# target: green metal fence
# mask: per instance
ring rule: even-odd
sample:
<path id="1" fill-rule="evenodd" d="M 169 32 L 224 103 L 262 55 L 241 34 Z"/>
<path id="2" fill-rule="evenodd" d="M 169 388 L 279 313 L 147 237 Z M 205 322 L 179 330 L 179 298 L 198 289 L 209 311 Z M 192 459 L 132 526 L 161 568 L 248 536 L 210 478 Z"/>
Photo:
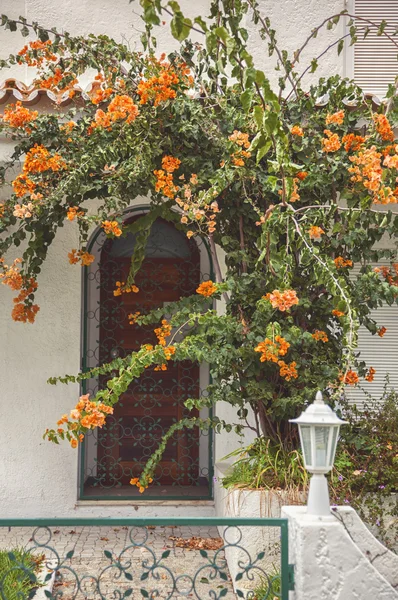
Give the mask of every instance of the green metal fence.
<path id="1" fill-rule="evenodd" d="M 120 600 L 126 598 L 160 600 L 190 598 L 216 600 L 223 598 L 251 598 L 255 600 L 288 600 L 289 590 L 293 589 L 293 570 L 288 561 L 288 523 L 286 519 L 180 518 L 89 518 L 81 519 L 0 519 L 0 600 L 18 600 L 46 598 L 68 600 Z"/>

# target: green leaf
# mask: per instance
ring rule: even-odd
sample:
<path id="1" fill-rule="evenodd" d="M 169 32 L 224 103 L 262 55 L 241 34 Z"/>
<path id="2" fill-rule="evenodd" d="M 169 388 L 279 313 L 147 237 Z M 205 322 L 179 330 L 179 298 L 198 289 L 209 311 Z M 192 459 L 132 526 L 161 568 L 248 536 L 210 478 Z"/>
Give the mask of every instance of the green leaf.
<path id="1" fill-rule="evenodd" d="M 251 105 L 253 97 L 253 90 L 249 88 L 244 91 L 241 95 L 241 101 L 243 109 L 246 113 L 248 113 L 251 107 Z"/>
<path id="2" fill-rule="evenodd" d="M 344 47 L 344 40 L 342 39 L 338 42 L 337 49 L 338 55 L 340 55 Z"/>

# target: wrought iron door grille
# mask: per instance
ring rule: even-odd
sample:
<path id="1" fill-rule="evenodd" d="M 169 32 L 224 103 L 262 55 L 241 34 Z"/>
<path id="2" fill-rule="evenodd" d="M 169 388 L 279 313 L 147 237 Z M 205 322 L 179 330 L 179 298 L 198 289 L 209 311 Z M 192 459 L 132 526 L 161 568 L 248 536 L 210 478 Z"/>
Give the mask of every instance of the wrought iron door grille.
<path id="1" fill-rule="evenodd" d="M 288 562 L 288 523 L 286 519 L 185 518 L 120 519 L 6 519 L 0 520 L 0 547 L 9 561 L 0 573 L 0 600 L 16 600 L 20 598 L 35 598 L 36 592 L 53 600 L 103 600 L 133 598 L 164 599 L 162 600 L 189 598 L 216 600 L 223 598 L 250 598 L 258 600 L 288 600 L 289 590 L 293 589 L 293 568 Z"/>
<path id="2" fill-rule="evenodd" d="M 195 429 L 176 432 L 170 441 L 154 476 L 154 482 L 142 497 L 135 486 L 129 485 L 130 479 L 139 475 L 145 463 L 157 448 L 160 440 L 172 424 L 183 417 L 197 415 L 185 408 L 184 401 L 191 397 L 197 397 L 209 382 L 208 367 L 187 361 L 176 363 L 170 361 L 167 371 L 156 371 L 149 369 L 138 379 L 133 381 L 116 406 L 114 415 L 108 418 L 106 427 L 88 432 L 81 448 L 80 475 L 80 499 L 96 499 L 123 500 L 141 498 L 152 500 L 210 499 L 212 495 L 212 435 Z M 137 311 L 143 314 L 159 306 L 164 306 L 167 314 L 167 304 L 184 296 L 194 294 L 200 282 L 213 276 L 209 250 L 203 240 L 189 240 L 168 222 L 158 219 L 152 227 L 146 250 L 146 256 L 136 280 L 139 292 L 117 296 L 113 294 L 116 281 L 126 281 L 135 240 L 134 234 L 111 241 L 100 231 L 93 237 L 88 250 L 96 257 L 92 265 L 84 268 L 83 285 L 83 324 L 82 369 L 88 370 L 117 356 L 125 356 L 145 343 L 157 343 L 152 327 L 130 326 L 128 315 Z M 82 393 L 94 393 L 106 386 L 107 378 L 87 379 L 82 386 Z M 126 215 L 127 223 L 137 217 L 133 210 Z M 205 418 L 210 414 L 204 409 L 199 415 Z"/>

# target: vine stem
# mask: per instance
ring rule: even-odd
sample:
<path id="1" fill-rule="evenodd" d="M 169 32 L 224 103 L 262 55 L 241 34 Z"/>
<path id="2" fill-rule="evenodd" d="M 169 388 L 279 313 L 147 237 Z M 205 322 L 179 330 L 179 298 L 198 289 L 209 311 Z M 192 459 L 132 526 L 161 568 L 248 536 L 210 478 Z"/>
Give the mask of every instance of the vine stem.
<path id="1" fill-rule="evenodd" d="M 307 241 L 304 236 L 296 219 L 291 215 L 292 220 L 295 225 L 295 229 L 306 247 L 315 259 L 328 274 L 335 284 L 346 303 L 348 311 L 349 325 L 350 323 L 347 339 L 348 344 L 347 345 L 349 352 L 346 369 L 340 387 L 339 385 L 335 393 L 344 387 L 345 376 L 349 370 L 352 360 L 353 355 L 355 327 L 354 318 L 349 300 L 343 288 L 337 278 L 333 274 L 326 263 L 315 253 L 313 248 Z"/>

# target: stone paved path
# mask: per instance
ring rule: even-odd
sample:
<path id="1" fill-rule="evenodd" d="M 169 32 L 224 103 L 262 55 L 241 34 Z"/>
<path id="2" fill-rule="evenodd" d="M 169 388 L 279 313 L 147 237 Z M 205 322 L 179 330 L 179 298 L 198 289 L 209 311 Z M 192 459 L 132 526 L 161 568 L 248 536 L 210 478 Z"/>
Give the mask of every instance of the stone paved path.
<path id="1" fill-rule="evenodd" d="M 53 567 L 57 566 L 57 573 L 52 597 L 64 600 L 102 600 L 128 598 L 139 599 L 147 597 L 158 600 L 192 598 L 207 599 L 219 597 L 220 592 L 225 588 L 224 596 L 227 600 L 236 598 L 226 564 L 223 550 L 216 550 L 221 544 L 217 529 L 213 527 L 103 527 L 49 528 L 51 532 L 43 528 L 32 537 L 33 531 L 19 528 L 0 528 L 0 549 L 10 549 L 22 546 L 26 548 L 36 547 L 35 553 L 44 553 Z M 205 550 L 178 547 L 191 540 L 190 544 L 214 548 Z M 73 556 L 66 557 L 73 550 Z M 193 537 L 198 540 L 192 542 Z"/>

